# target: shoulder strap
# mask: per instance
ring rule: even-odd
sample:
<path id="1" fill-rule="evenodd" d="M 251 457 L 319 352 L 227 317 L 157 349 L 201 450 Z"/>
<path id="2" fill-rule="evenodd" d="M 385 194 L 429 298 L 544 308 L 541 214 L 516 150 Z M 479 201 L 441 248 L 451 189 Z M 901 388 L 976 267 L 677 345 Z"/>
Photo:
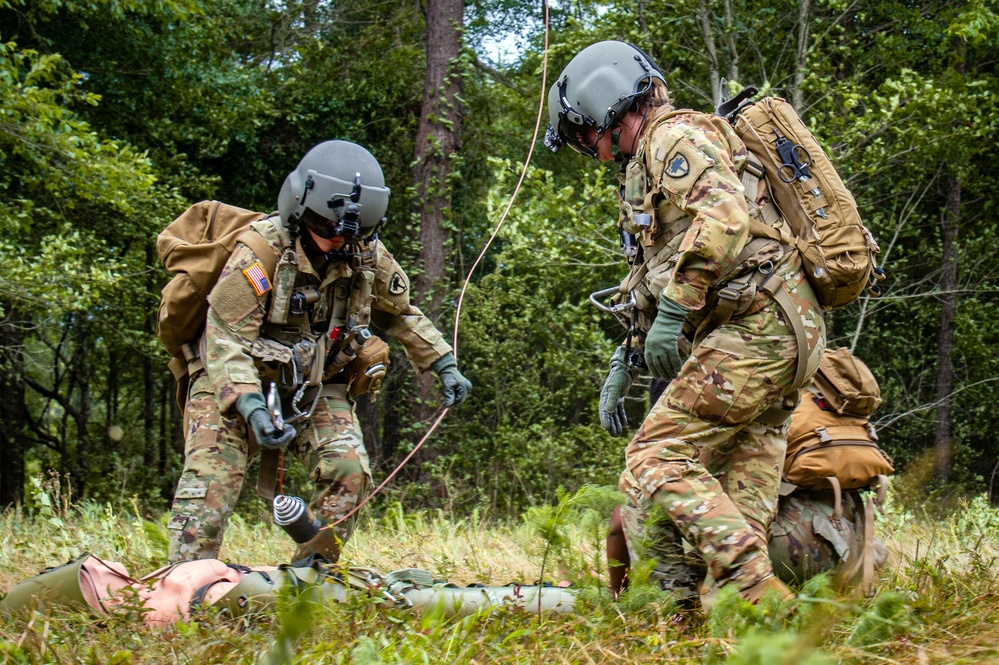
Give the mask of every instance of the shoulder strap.
<path id="1" fill-rule="evenodd" d="M 270 245 L 259 232 L 253 229 L 249 229 L 237 238 L 237 242 L 241 243 L 249 247 L 261 262 L 269 278 L 273 279 L 278 260 L 278 256 Z"/>

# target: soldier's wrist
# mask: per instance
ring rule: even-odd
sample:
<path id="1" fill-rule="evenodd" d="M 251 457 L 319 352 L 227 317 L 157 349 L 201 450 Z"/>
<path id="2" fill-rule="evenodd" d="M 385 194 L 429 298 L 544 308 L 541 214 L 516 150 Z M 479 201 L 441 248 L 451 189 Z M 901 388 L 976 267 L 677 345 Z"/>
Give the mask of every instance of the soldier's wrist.
<path id="1" fill-rule="evenodd" d="M 251 413 L 260 409 L 267 409 L 266 401 L 261 393 L 254 392 L 250 393 L 245 393 L 241 395 L 236 399 L 235 406 L 244 419 L 248 421 Z"/>
<path id="2" fill-rule="evenodd" d="M 435 374 L 440 375 L 440 373 L 448 369 L 457 367 L 457 363 L 453 353 L 449 352 L 440 358 L 431 365 L 431 369 Z"/>

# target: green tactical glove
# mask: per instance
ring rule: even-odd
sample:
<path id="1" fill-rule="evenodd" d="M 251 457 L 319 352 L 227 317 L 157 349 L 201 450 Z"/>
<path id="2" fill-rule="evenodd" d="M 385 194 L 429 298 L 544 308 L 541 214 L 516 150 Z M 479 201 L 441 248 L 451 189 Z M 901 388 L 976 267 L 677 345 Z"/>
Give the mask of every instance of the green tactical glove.
<path id="1" fill-rule="evenodd" d="M 441 381 L 441 389 L 445 399 L 444 406 L 448 407 L 452 405 L 461 403 L 468 396 L 473 384 L 458 371 L 456 360 L 451 352 L 436 361 L 431 368 Z"/>
<path id="2" fill-rule="evenodd" d="M 280 432 L 274 425 L 263 395 L 259 393 L 245 393 L 238 397 L 235 404 L 237 410 L 241 413 L 249 428 L 254 434 L 259 446 L 264 449 L 283 449 L 296 437 L 296 431 L 294 427 L 286 424 Z"/>
<path id="3" fill-rule="evenodd" d="M 624 398 L 638 372 L 629 366 L 625 354 L 625 347 L 621 346 L 617 348 L 611 358 L 609 372 L 600 393 L 599 410 L 601 425 L 614 436 L 622 435 L 627 425 L 624 403 Z"/>
<path id="4" fill-rule="evenodd" d="M 653 376 L 670 381 L 678 375 L 683 362 L 678 347 L 685 320 L 690 311 L 674 302 L 664 295 L 660 295 L 657 315 L 648 331 L 645 342 L 645 360 Z"/>

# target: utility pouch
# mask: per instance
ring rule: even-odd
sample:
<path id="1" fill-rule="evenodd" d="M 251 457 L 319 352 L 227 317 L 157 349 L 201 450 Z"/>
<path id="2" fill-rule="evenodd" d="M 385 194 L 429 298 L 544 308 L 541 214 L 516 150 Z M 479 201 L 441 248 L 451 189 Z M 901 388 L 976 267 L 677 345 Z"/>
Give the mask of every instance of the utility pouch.
<path id="1" fill-rule="evenodd" d="M 344 369 L 344 374 L 346 378 L 348 396 L 352 398 L 368 393 L 377 393 L 390 363 L 388 346 L 383 340 L 376 336 L 372 336 L 360 349 L 354 359 L 348 363 Z"/>
<path id="2" fill-rule="evenodd" d="M 294 390 L 303 383 L 312 369 L 317 350 L 317 343 L 309 339 L 302 339 L 289 346 L 278 341 L 265 338 L 258 338 L 251 347 L 250 354 L 258 362 L 260 378 L 264 383 L 275 382 L 286 391 Z"/>
<path id="3" fill-rule="evenodd" d="M 275 270 L 274 279 L 274 287 L 268 319 L 270 323 L 281 325 L 286 324 L 291 309 L 294 286 L 298 271 L 298 259 L 297 252 L 289 248 L 283 252 Z"/>

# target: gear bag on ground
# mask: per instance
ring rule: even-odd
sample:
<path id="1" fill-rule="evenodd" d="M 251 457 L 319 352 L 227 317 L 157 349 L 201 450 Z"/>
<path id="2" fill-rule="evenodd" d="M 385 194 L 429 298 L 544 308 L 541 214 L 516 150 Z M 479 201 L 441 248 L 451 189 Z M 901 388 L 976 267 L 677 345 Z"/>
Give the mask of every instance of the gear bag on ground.
<path id="1" fill-rule="evenodd" d="M 791 420 L 778 511 L 769 543 L 770 555 L 776 573 L 787 581 L 800 582 L 819 572 L 834 572 L 834 582 L 841 589 L 857 585 L 867 596 L 875 593 L 874 573 L 885 561 L 887 553 L 884 543 L 874 537 L 875 510 L 883 504 L 887 493 L 888 477 L 894 471 L 892 460 L 880 449 L 875 429 L 867 418 L 881 402 L 878 384 L 868 367 L 845 348 L 825 351 L 811 387 L 805 390 Z"/>

